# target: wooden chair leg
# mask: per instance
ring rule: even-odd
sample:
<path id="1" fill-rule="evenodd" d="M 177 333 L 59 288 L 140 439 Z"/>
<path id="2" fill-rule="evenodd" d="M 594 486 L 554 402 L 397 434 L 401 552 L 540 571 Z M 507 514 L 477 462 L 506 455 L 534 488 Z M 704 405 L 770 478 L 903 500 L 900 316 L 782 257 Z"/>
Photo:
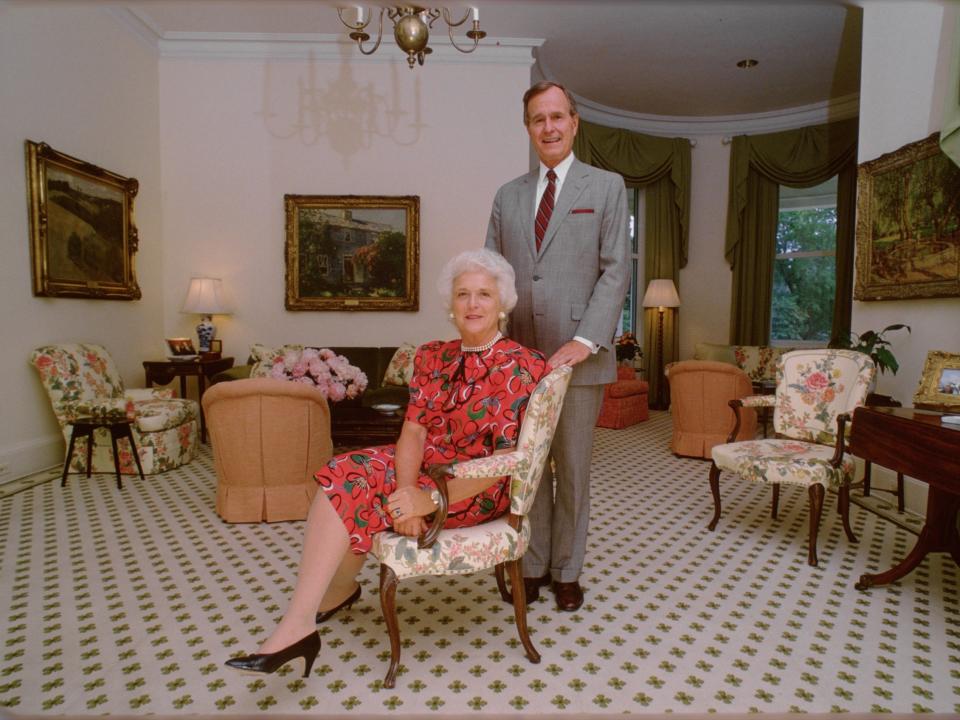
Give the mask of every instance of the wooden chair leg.
<path id="1" fill-rule="evenodd" d="M 810 486 L 808 491 L 810 502 L 809 516 L 808 564 L 811 566 L 817 566 L 818 562 L 817 553 L 817 542 L 818 530 L 821 518 L 822 511 L 825 492 L 823 486 L 817 483 Z"/>
<path id="2" fill-rule="evenodd" d="M 69 468 L 71 462 L 78 433 L 75 427 L 72 430 L 63 470 L 61 484 L 61 488 L 66 485 Z"/>
<path id="3" fill-rule="evenodd" d="M 903 513 L 905 509 L 904 473 L 897 473 L 897 492 L 898 512 Z"/>
<path id="4" fill-rule="evenodd" d="M 513 597 L 505 582 L 504 569 L 503 563 L 495 565 L 495 575 L 499 591 L 503 600 L 508 603 L 513 604 Z"/>
<path id="5" fill-rule="evenodd" d="M 109 430 L 110 432 L 116 478 L 118 490 L 122 490 L 122 485 L 119 452 L 117 440 L 117 429 L 112 427 Z"/>
<path id="6" fill-rule="evenodd" d="M 720 471 L 715 462 L 712 462 L 709 477 L 710 486 L 714 501 L 714 514 L 712 519 L 707 528 L 712 531 L 715 530 L 721 514 L 721 504 L 719 486 L 719 479 Z"/>
<path id="7" fill-rule="evenodd" d="M 401 649 L 395 600 L 397 586 L 399 581 L 396 575 L 389 566 L 381 563 L 380 578 L 380 597 L 382 614 L 387 626 L 391 647 L 391 661 L 384 680 L 384 688 L 395 688 L 395 680 L 398 669 Z"/>
<path id="8" fill-rule="evenodd" d="M 505 563 L 510 576 L 516 624 L 519 635 L 527 656 L 532 663 L 540 663 L 541 657 L 533 645 L 529 636 L 526 619 L 526 600 L 520 560 L 515 560 Z M 497 564 L 498 579 L 502 574 L 504 564 Z"/>
<path id="9" fill-rule="evenodd" d="M 778 518 L 779 501 L 780 493 L 780 487 L 779 483 L 772 484 L 772 499 L 771 518 L 775 520 Z"/>
<path id="10" fill-rule="evenodd" d="M 838 512 L 841 516 L 845 532 L 848 539 L 851 543 L 857 543 L 858 539 L 852 530 L 849 517 L 850 509 L 850 489 L 849 485 L 842 485 L 838 491 Z"/>
<path id="11" fill-rule="evenodd" d="M 144 473 L 143 472 L 141 462 L 139 458 L 139 454 L 132 431 L 130 424 L 124 426 L 125 430 L 123 434 L 128 440 L 132 455 L 139 473 L 140 479 L 145 481 Z"/>

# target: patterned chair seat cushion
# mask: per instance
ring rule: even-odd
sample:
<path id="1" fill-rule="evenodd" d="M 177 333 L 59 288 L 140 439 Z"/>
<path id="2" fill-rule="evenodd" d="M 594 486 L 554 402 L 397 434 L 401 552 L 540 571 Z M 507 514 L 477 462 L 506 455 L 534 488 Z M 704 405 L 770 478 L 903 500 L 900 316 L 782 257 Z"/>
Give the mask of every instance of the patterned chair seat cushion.
<path id="1" fill-rule="evenodd" d="M 851 456 L 845 454 L 839 471 L 829 465 L 835 451 L 832 447 L 788 439 L 763 439 L 716 445 L 712 450 L 712 459 L 720 469 L 736 473 L 746 479 L 757 482 L 774 482 L 794 484 L 806 487 L 817 483 L 827 488 L 835 488 L 842 484 L 849 483 L 854 474 L 855 463 Z"/>
<path id="2" fill-rule="evenodd" d="M 134 403 L 136 411 L 136 426 L 138 430 L 145 433 L 162 431 L 180 426 L 190 421 L 199 421 L 198 405 L 190 400 L 173 399 L 165 400 L 158 399 L 138 402 Z"/>
<path id="3" fill-rule="evenodd" d="M 525 552 L 529 542 L 530 533 L 529 524 L 525 517 L 519 534 L 511 528 L 504 517 L 477 526 L 446 530 L 442 532 L 434 546 L 428 549 L 417 549 L 417 537 L 408 537 L 387 530 L 375 535 L 372 551 L 382 564 L 388 565 L 399 578 L 424 575 L 470 574 L 519 557 Z"/>

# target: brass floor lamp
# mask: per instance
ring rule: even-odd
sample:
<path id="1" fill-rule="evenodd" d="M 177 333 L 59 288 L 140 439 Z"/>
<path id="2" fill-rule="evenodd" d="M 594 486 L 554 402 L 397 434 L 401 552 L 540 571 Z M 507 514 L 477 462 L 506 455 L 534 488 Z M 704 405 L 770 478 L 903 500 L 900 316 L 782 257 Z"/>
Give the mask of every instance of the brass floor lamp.
<path id="1" fill-rule="evenodd" d="M 658 313 L 656 348 L 656 364 L 652 371 L 657 374 L 657 390 L 655 408 L 660 409 L 666 409 L 668 405 L 665 390 L 666 382 L 663 370 L 663 333 L 664 313 L 666 308 L 675 308 L 680 306 L 680 299 L 676 287 L 671 279 L 652 279 L 648 285 L 642 303 L 645 308 L 657 307 Z"/>

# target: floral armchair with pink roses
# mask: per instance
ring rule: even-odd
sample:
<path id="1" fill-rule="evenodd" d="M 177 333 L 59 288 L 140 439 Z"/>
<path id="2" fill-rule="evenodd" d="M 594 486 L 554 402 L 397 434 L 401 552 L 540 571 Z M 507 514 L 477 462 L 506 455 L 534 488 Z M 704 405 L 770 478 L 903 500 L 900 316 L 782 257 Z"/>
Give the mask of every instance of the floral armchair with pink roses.
<path id="1" fill-rule="evenodd" d="M 173 398 L 173 390 L 148 388 L 126 390 L 110 355 L 102 346 L 91 344 L 60 344 L 40 347 L 31 354 L 30 361 L 37 370 L 52 404 L 53 410 L 68 444 L 73 428 L 73 421 L 81 417 L 126 417 L 132 421 L 132 430 L 144 474 L 155 474 L 181 466 L 194 458 L 198 449 L 199 407 L 193 400 Z M 114 466 L 109 431 L 99 428 L 92 458 L 92 472 L 114 472 Z M 86 438 L 77 438 L 70 469 L 76 472 L 86 472 Z M 127 439 L 119 441 L 121 473 L 137 474 Z"/>
<path id="2" fill-rule="evenodd" d="M 808 564 L 817 565 L 817 537 L 826 490 L 837 491 L 838 509 L 848 539 L 855 543 L 856 538 L 849 524 L 849 491 L 855 470 L 854 460 L 846 451 L 846 438 L 855 408 L 864 404 L 870 384 L 875 374 L 875 365 L 869 356 L 859 352 L 829 349 L 792 351 L 782 355 L 778 365 L 776 394 L 751 396 L 729 402 L 738 418 L 727 443 L 712 447 L 712 463 L 709 480 L 714 500 L 714 515 L 707 528 L 714 530 L 720 518 L 721 508 L 719 485 L 720 473 L 724 471 L 749 481 L 772 485 L 772 517 L 776 519 L 781 485 L 798 486 L 806 489 L 809 497 L 809 521 Z M 733 441 L 740 423 L 740 409 L 744 408 L 772 407 L 776 438 Z"/>

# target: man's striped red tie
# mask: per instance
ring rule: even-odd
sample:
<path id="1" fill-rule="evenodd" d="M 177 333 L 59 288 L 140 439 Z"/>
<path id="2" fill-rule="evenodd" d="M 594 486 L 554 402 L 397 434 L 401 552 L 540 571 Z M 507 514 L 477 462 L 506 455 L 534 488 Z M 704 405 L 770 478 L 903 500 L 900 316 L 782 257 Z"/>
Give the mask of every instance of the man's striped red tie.
<path id="1" fill-rule="evenodd" d="M 547 186 L 543 194 L 537 211 L 535 227 L 536 247 L 537 251 L 539 252 L 554 207 L 555 193 L 555 184 L 557 177 L 556 173 L 551 168 L 546 175 L 548 182 Z"/>

